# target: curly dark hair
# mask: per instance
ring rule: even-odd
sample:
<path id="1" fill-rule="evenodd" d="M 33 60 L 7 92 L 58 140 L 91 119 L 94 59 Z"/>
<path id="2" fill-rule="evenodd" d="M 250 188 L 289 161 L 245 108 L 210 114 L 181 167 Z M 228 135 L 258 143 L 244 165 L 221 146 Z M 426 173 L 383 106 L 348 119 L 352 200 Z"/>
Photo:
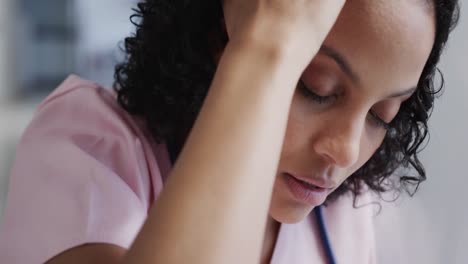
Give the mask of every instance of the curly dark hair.
<path id="1" fill-rule="evenodd" d="M 144 118 L 150 131 L 156 142 L 167 144 L 173 161 L 176 159 L 194 123 L 212 81 L 217 65 L 213 57 L 213 50 L 222 50 L 228 40 L 223 19 L 221 1 L 215 0 L 196 1 L 192 0 L 147 0 L 138 3 L 131 18 L 132 23 L 136 26 L 136 32 L 124 41 L 125 60 L 116 66 L 114 89 L 119 103 L 128 113 Z M 351 192 L 355 198 L 364 190 L 363 185 L 379 194 L 392 190 L 400 191 L 405 189 L 411 196 L 415 193 L 420 183 L 426 179 L 426 172 L 418 157 L 428 136 L 428 120 L 432 111 L 435 99 L 442 89 L 444 79 L 438 86 L 435 78 L 439 72 L 437 65 L 450 33 L 457 23 L 459 15 L 458 0 L 428 0 L 434 8 L 436 20 L 436 35 L 432 50 L 419 81 L 417 91 L 404 103 L 380 147 L 367 163 L 352 175 L 329 197 L 329 201 L 345 193 Z M 396 177 L 398 184 L 390 184 L 396 171 L 406 172 Z"/>

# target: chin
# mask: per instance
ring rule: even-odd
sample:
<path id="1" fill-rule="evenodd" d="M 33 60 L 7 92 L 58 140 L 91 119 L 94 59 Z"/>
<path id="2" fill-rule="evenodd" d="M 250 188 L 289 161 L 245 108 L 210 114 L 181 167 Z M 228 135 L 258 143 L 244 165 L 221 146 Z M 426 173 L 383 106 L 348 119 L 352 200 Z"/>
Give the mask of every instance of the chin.
<path id="1" fill-rule="evenodd" d="M 313 205 L 312 207 L 308 206 L 307 207 L 301 206 L 297 206 L 299 207 L 293 207 L 287 208 L 289 207 L 277 208 L 270 208 L 270 212 L 269 213 L 271 218 L 278 222 L 288 224 L 294 224 L 300 222 L 306 218 L 311 212 L 315 207 Z"/>

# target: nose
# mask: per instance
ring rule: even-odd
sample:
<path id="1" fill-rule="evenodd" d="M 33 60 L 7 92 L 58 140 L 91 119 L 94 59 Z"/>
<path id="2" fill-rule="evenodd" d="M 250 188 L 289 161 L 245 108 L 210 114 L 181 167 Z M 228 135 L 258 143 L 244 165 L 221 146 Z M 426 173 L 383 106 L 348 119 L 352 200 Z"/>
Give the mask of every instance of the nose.
<path id="1" fill-rule="evenodd" d="M 315 138 L 314 146 L 316 153 L 322 156 L 331 163 L 343 168 L 348 168 L 354 165 L 358 161 L 360 152 L 360 146 L 365 124 L 365 117 L 364 121 L 360 118 L 350 118 L 350 116 L 343 116 L 340 118 L 336 118 L 324 125 L 319 133 L 318 137 Z"/>

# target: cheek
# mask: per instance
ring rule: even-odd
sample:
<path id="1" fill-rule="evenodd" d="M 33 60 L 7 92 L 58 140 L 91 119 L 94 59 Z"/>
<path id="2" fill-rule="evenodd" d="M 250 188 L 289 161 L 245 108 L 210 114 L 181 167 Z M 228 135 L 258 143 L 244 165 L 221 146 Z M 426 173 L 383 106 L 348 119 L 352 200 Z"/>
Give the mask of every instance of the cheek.
<path id="1" fill-rule="evenodd" d="M 321 160 L 318 153 L 314 150 L 314 142 L 321 139 L 321 135 L 329 133 L 323 133 L 325 129 L 331 129 L 325 124 L 329 124 L 331 120 L 338 120 L 340 116 L 346 116 L 348 114 L 343 107 L 343 111 L 334 111 L 317 113 L 311 109 L 310 104 L 306 99 L 302 98 L 300 94 L 296 93 L 293 99 L 290 110 L 286 133 L 281 156 L 281 163 L 286 164 L 296 164 L 304 162 L 311 162 Z M 365 164 L 372 156 L 382 143 L 385 136 L 385 132 L 376 132 L 374 128 L 363 118 L 356 122 L 362 123 L 361 126 L 365 126 L 362 130 L 360 137 L 359 156 L 357 162 L 352 166 L 346 169 L 340 170 L 342 177 L 349 176 Z"/>
<path id="2" fill-rule="evenodd" d="M 361 141 L 360 148 L 359 158 L 356 164 L 352 168 L 350 174 L 349 172 L 350 176 L 352 174 L 360 168 L 367 162 L 368 162 L 378 149 L 381 145 L 385 136 L 385 134 L 373 135 L 368 135 L 364 134 Z"/>
<path id="3" fill-rule="evenodd" d="M 299 95 L 296 93 L 293 98 L 290 110 L 289 115 L 286 133 L 283 146 L 282 156 L 286 158 L 287 157 L 309 145 L 310 139 L 314 133 L 314 124 L 316 124 L 316 120 L 314 120 L 314 116 L 307 112 Z"/>
<path id="4" fill-rule="evenodd" d="M 304 128 L 304 124 L 297 119 L 294 113 L 293 109 L 291 109 L 289 116 L 286 132 L 283 145 L 282 156 L 285 157 L 289 157 L 301 147 L 299 146 L 306 144 L 305 136 L 303 134 L 305 130 Z"/>

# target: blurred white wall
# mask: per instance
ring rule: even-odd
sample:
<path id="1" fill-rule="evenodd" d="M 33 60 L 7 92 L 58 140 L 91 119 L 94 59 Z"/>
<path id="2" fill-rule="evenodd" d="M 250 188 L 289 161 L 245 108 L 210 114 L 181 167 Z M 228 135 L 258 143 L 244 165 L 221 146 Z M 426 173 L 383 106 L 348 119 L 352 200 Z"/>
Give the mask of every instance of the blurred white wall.
<path id="1" fill-rule="evenodd" d="M 133 0 L 78 0 L 74 2 L 78 26 L 78 31 L 79 39 L 77 53 L 78 72 L 81 77 L 96 81 L 107 87 L 111 86 L 113 81 L 113 67 L 117 60 L 119 53 L 118 44 L 127 36 L 134 31 L 134 26 L 130 23 L 129 18 L 131 11 L 130 7 L 137 1 Z M 104 63 L 105 67 L 102 67 Z"/>
<path id="2" fill-rule="evenodd" d="M 1 213 L 4 206 L 8 181 L 7 174 L 7 169 L 6 169 L 11 161 L 11 150 L 7 150 L 11 131 L 9 131 L 10 124 L 8 115 L 10 102 L 9 101 L 11 94 L 12 81 L 10 67 L 11 58 L 9 53 L 11 46 L 11 38 L 8 37 L 11 35 L 11 0 L 0 0 L 0 78 L 0 216 L 1 218 Z"/>
<path id="3" fill-rule="evenodd" d="M 429 176 L 430 182 L 421 197 L 424 201 L 424 207 L 428 209 L 429 216 L 440 230 L 440 242 L 439 246 L 442 252 L 440 261 L 446 263 L 468 263 L 468 207 L 466 203 L 468 199 L 468 71 L 468 59 L 468 6 L 465 0 L 463 3 L 461 20 L 459 26 L 454 34 L 441 66 L 447 81 L 447 87 L 444 95 L 441 99 L 437 109 L 434 113 L 432 125 L 433 133 L 431 144 L 424 156 Z"/>
<path id="4" fill-rule="evenodd" d="M 11 12 L 9 12 L 11 8 L 11 0 L 0 0 L 0 37 L 0 56 L 0 83 L 3 85 L 0 85 L 0 105 L 6 101 L 9 94 L 8 86 L 11 86 L 11 78 L 9 78 L 10 71 L 9 70 L 8 64 L 11 60 L 8 52 L 10 48 L 11 42 L 10 44 L 11 39 L 6 36 L 10 36 L 11 28 Z"/>

